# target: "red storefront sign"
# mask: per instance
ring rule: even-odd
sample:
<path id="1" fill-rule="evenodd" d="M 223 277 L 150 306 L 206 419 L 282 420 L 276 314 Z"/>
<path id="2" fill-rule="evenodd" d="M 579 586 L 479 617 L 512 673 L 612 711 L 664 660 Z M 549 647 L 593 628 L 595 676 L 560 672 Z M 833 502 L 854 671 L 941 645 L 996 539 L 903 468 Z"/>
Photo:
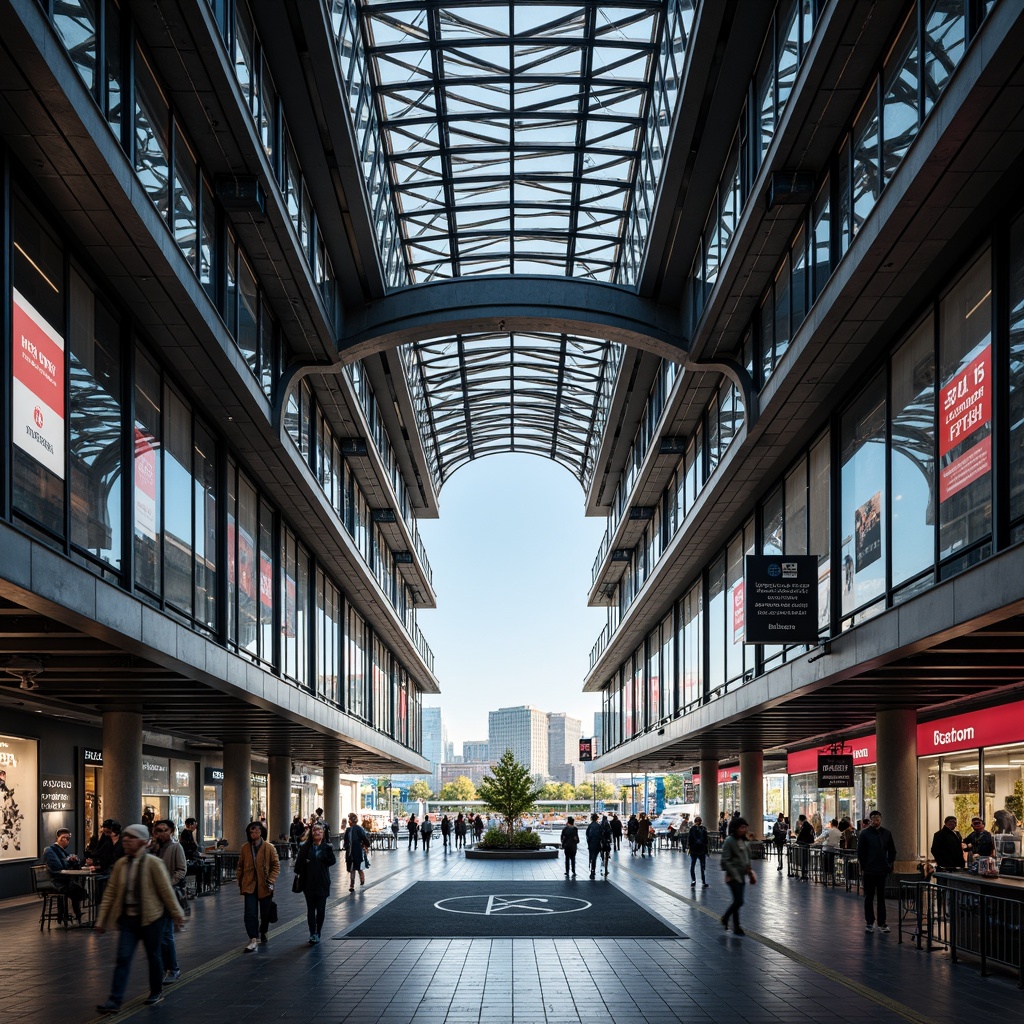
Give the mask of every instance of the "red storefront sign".
<path id="1" fill-rule="evenodd" d="M 948 717 L 931 722 L 919 724 L 917 730 L 917 752 L 919 756 L 931 755 L 954 751 L 1024 742 L 1024 701 Z"/>
<path id="2" fill-rule="evenodd" d="M 851 740 L 845 741 L 843 753 L 852 754 L 855 767 L 876 763 L 876 736 L 871 735 Z M 790 775 L 811 772 L 817 772 L 819 751 L 826 748 L 815 747 L 806 750 L 796 751 L 789 754 L 787 760 L 787 770 Z"/>
<path id="3" fill-rule="evenodd" d="M 719 784 L 739 781 L 740 777 L 740 773 L 738 768 L 719 768 L 717 780 Z M 700 784 L 700 773 L 694 773 L 692 780 L 694 785 Z"/>

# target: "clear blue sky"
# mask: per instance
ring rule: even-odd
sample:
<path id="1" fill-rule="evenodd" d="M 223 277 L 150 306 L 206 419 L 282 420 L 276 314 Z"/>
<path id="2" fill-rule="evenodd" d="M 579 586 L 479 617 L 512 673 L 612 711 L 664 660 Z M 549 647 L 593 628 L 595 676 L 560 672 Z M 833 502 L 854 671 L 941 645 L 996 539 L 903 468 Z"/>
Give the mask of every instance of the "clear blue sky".
<path id="1" fill-rule="evenodd" d="M 599 696 L 582 692 L 590 651 L 605 623 L 605 610 L 586 606 L 592 566 L 605 525 L 604 518 L 585 518 L 583 489 L 568 471 L 547 458 L 505 453 L 474 461 L 456 471 L 440 492 L 440 520 L 420 520 L 420 528 L 432 567 L 438 608 L 419 612 L 419 623 L 434 654 L 442 695 L 425 697 L 426 706 L 439 706 L 457 755 L 464 741 L 487 739 L 488 711 L 501 707 L 531 704 L 546 712 L 564 712 L 582 720 L 583 736 L 591 735 L 594 712 L 600 710 Z"/>

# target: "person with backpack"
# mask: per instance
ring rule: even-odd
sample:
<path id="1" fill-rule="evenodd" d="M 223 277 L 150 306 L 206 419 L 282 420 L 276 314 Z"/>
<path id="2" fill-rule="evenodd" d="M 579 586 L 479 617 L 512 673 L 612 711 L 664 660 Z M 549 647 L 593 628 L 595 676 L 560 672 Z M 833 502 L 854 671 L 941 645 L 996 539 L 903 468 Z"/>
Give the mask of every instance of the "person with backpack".
<path id="1" fill-rule="evenodd" d="M 420 833 L 425 854 L 429 851 L 430 840 L 434 829 L 429 814 L 425 814 L 423 821 L 420 827 Z"/>
<path id="2" fill-rule="evenodd" d="M 575 862 L 576 854 L 579 843 L 579 832 L 574 823 L 574 816 L 568 816 L 566 825 L 561 832 L 560 840 L 565 859 L 565 877 L 570 877 L 570 868 L 573 879 L 576 877 L 576 866 Z"/>
<path id="3" fill-rule="evenodd" d="M 703 888 L 707 887 L 706 876 L 706 860 L 709 848 L 709 842 L 707 828 L 703 825 L 702 818 L 698 814 L 687 835 L 687 848 L 690 858 L 691 889 L 696 887 L 696 868 L 699 861 Z"/>

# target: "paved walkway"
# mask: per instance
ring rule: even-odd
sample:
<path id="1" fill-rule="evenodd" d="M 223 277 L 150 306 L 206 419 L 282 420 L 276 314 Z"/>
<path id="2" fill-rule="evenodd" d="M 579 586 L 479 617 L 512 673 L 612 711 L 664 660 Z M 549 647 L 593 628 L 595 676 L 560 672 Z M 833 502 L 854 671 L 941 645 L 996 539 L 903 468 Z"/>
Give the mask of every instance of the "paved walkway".
<path id="1" fill-rule="evenodd" d="M 666 1024 L 670 1022 L 933 1021 L 1020 1016 L 1021 996 L 1013 977 L 982 977 L 976 968 L 897 942 L 895 906 L 890 913 L 891 935 L 864 933 L 861 901 L 856 896 L 791 879 L 770 864 L 758 864 L 760 885 L 748 890 L 744 916 L 745 938 L 724 933 L 718 919 L 729 899 L 715 856 L 709 859 L 709 889 L 690 889 L 686 855 L 669 851 L 644 859 L 614 853 L 610 881 L 687 934 L 685 939 L 592 939 L 579 935 L 556 939 L 329 940 L 416 880 L 505 880 L 562 879 L 560 862 L 482 864 L 444 851 L 435 843 L 429 854 L 405 849 L 376 853 L 365 887 L 352 895 L 337 877 L 320 946 L 308 947 L 303 897 L 290 893 L 290 862 L 283 862 L 279 923 L 257 953 L 245 955 L 241 901 L 233 885 L 196 901 L 188 929 L 177 938 L 183 979 L 165 989 L 167 999 L 155 1008 L 141 1005 L 147 990 L 144 954 L 137 951 L 125 1006 L 111 1020 L 166 1024 L 232 1024 L 242 1020 L 362 1024 L 589 1024 L 614 1018 L 621 1024 Z M 39 932 L 37 903 L 0 909 L 3 969 L 0 987 L 0 1022 L 81 1024 L 98 1019 L 94 1007 L 107 997 L 116 938 L 83 930 Z M 579 890 L 605 884 L 579 876 Z"/>

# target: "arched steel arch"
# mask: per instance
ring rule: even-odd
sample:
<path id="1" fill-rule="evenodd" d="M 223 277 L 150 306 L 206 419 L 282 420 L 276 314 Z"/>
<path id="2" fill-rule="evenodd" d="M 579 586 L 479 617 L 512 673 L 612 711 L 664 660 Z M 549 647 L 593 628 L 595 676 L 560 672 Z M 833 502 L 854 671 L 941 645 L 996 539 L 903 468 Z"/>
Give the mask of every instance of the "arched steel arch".
<path id="1" fill-rule="evenodd" d="M 420 394 L 421 428 L 431 470 L 439 486 L 465 462 L 499 451 L 521 451 L 548 457 L 565 466 L 586 487 L 603 425 L 601 396 L 610 393 L 621 347 L 636 347 L 689 366 L 687 341 L 680 330 L 680 308 L 656 304 L 628 288 L 581 279 L 511 275 L 445 280 L 398 290 L 377 302 L 345 312 L 336 362 L 299 364 L 289 367 L 279 393 L 278 425 L 288 393 L 304 375 L 336 372 L 349 362 L 401 346 L 408 346 Z M 738 383 L 748 413 L 754 407 L 750 381 L 742 367 L 727 361 L 699 364 L 699 370 L 724 372 Z"/>

